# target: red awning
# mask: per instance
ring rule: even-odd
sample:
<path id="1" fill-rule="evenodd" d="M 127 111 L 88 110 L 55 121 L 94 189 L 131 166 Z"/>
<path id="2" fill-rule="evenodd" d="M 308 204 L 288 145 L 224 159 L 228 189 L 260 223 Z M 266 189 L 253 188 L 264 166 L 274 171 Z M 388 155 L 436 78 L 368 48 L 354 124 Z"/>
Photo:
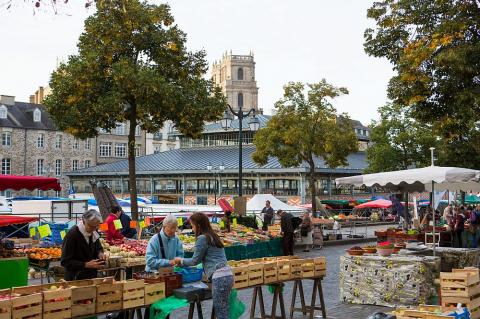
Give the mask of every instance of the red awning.
<path id="1" fill-rule="evenodd" d="M 34 217 L 15 216 L 7 215 L 0 215 L 0 227 L 12 225 L 17 224 L 23 224 L 28 223 L 39 220 L 38 218 Z"/>
<path id="2" fill-rule="evenodd" d="M 61 187 L 57 178 L 53 178 L 38 176 L 27 176 L 5 175 L 0 175 L 0 191 L 9 189 L 16 190 L 23 190 L 21 189 L 33 190 L 37 189 L 46 191 L 51 189 L 56 191 L 60 191 Z"/>
<path id="3" fill-rule="evenodd" d="M 372 208 L 388 208 L 392 206 L 392 202 L 389 200 L 382 199 L 378 199 L 378 200 L 368 202 L 355 206 L 355 209 Z"/>

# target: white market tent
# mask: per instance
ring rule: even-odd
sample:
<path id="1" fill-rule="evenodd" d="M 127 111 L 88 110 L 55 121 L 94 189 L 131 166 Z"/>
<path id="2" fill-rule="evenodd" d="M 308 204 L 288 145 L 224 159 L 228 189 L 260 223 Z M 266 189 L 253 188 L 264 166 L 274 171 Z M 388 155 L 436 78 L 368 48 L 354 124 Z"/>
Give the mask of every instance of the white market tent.
<path id="1" fill-rule="evenodd" d="M 280 209 L 286 211 L 302 211 L 303 209 L 299 207 L 289 205 L 276 198 L 276 197 L 270 194 L 257 194 L 250 199 L 247 203 L 246 211 L 251 212 L 260 212 L 265 206 L 265 201 L 269 200 L 272 208 L 276 211 Z"/>
<path id="2" fill-rule="evenodd" d="M 426 190 L 435 191 L 435 189 L 448 189 L 449 186 L 457 188 L 449 190 L 470 190 L 479 188 L 480 174 L 479 170 L 451 167 L 431 166 L 427 167 L 407 170 L 394 171 L 340 178 L 335 179 L 337 186 L 348 185 L 373 187 L 378 186 L 387 188 L 393 191 L 411 192 L 415 191 L 422 192 Z M 433 223 L 435 226 L 435 214 L 433 214 Z M 433 235 L 435 239 L 435 227 L 433 227 Z M 435 245 L 433 245 L 433 250 L 435 255 Z M 431 203 L 434 208 L 434 203 Z"/>

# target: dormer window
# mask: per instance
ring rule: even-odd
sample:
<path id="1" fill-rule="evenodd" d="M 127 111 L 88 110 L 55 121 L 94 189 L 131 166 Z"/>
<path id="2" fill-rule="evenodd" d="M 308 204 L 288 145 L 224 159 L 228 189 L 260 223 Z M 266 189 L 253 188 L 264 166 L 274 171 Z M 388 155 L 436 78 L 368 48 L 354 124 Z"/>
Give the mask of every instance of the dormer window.
<path id="1" fill-rule="evenodd" d="M 41 122 L 41 111 L 39 109 L 35 109 L 34 113 L 33 114 L 33 118 L 34 122 Z"/>
<path id="2" fill-rule="evenodd" d="M 7 113 L 8 115 L 7 107 L 5 105 L 1 105 L 0 108 L 0 119 L 7 119 Z"/>

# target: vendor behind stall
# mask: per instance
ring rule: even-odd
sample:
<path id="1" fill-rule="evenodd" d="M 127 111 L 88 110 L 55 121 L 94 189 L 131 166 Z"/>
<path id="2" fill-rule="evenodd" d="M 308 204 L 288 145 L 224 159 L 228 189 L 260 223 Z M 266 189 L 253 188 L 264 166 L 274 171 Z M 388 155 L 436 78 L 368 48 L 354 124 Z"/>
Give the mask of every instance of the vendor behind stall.
<path id="1" fill-rule="evenodd" d="M 176 232 L 178 225 L 177 219 L 172 215 L 168 215 L 163 221 L 163 226 L 160 232 L 151 238 L 148 243 L 146 254 L 146 272 L 157 271 L 160 267 L 174 266 L 174 258 L 184 256 L 182 241 L 176 236 Z"/>
<path id="2" fill-rule="evenodd" d="M 97 278 L 97 269 L 103 267 L 106 259 L 103 253 L 103 249 L 99 240 L 99 235 L 97 231 L 102 219 L 101 215 L 98 211 L 91 209 L 84 213 L 82 217 L 82 221 L 77 225 L 71 228 L 64 238 L 62 249 L 61 264 L 65 269 L 65 274 L 64 279 L 68 281 L 73 280 Z"/>
<path id="3" fill-rule="evenodd" d="M 118 206 L 112 206 L 110 213 L 105 222 L 108 225 L 108 229 L 106 233 L 106 239 L 109 243 L 110 242 L 123 239 L 124 237 L 121 233 L 115 226 L 115 220 L 120 219 L 122 212 L 121 208 Z"/>
<path id="4" fill-rule="evenodd" d="M 125 237 L 128 238 L 132 239 L 136 237 L 137 231 L 135 228 L 131 228 L 130 225 L 131 219 L 126 213 L 121 210 L 120 211 L 121 213 L 119 218 L 121 222 L 122 226 L 121 234 Z"/>

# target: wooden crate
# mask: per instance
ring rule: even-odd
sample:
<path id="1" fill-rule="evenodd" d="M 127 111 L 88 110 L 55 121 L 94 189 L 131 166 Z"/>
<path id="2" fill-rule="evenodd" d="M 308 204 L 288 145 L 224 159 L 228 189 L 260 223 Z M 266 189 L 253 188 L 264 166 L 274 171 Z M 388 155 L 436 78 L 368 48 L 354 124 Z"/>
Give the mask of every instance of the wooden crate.
<path id="1" fill-rule="evenodd" d="M 423 309 L 417 308 L 413 309 L 401 308 L 392 312 L 396 317 L 398 319 L 451 319 L 456 317 L 444 315 L 440 313 L 435 313 L 434 309 L 431 311 Z"/>
<path id="2" fill-rule="evenodd" d="M 468 309 L 472 309 L 479 308 L 480 306 L 480 295 L 476 295 L 478 296 L 464 297 L 442 297 L 442 306 L 450 308 L 455 306 L 456 308 L 457 304 L 461 304 L 463 307 L 467 307 Z"/>
<path id="3" fill-rule="evenodd" d="M 326 275 L 326 268 L 327 266 L 326 261 L 326 257 L 316 257 L 318 258 L 314 258 L 314 273 L 315 277 L 321 277 Z"/>
<path id="4" fill-rule="evenodd" d="M 470 313 L 470 319 L 480 319 L 480 308 L 476 308 L 472 309 L 469 309 Z"/>
<path id="5" fill-rule="evenodd" d="M 65 286 L 61 289 L 51 290 L 45 290 L 53 286 L 54 285 L 49 284 L 44 286 L 43 295 L 43 319 L 62 319 L 71 318 L 72 316 L 71 307 L 72 309 L 72 293 L 71 289 Z M 54 286 L 58 286 L 57 282 Z"/>
<path id="6" fill-rule="evenodd" d="M 86 316 L 87 315 L 95 314 L 96 308 L 96 304 L 97 288 L 93 281 L 94 280 L 80 280 L 76 281 L 71 281 L 67 283 L 72 291 L 72 317 Z"/>
<path id="7" fill-rule="evenodd" d="M 123 300 L 122 305 L 123 309 L 133 308 L 143 306 L 145 303 L 145 284 L 143 280 L 136 280 L 132 279 L 122 283 Z"/>
<path id="8" fill-rule="evenodd" d="M 0 319 L 11 319 L 12 315 L 12 301 L 9 299 L 5 299 L 7 300 L 0 300 Z M 11 290 L 9 289 L 2 289 L 4 290 L 0 290 L 0 296 L 7 297 L 5 298 L 11 298 Z"/>
<path id="9" fill-rule="evenodd" d="M 279 259 L 277 262 L 277 271 L 278 281 L 281 281 L 290 280 L 292 275 L 291 272 L 290 262 L 292 262 L 288 259 Z"/>
<path id="10" fill-rule="evenodd" d="M 150 284 L 146 282 L 144 291 L 145 291 L 144 299 L 145 301 L 145 305 L 149 305 L 157 301 L 165 298 L 165 282 L 161 282 L 159 283 L 154 283 Z"/>
<path id="11" fill-rule="evenodd" d="M 248 286 L 252 286 L 259 285 L 263 284 L 263 273 L 264 267 L 262 263 L 257 263 L 253 264 L 249 264 L 248 267 Z"/>
<path id="12" fill-rule="evenodd" d="M 468 268 L 466 269 L 455 269 L 450 273 L 440 273 L 440 279 L 441 297 L 469 297 L 474 296 L 480 294 L 480 281 L 478 269 L 472 269 Z"/>
<path id="13" fill-rule="evenodd" d="M 263 263 L 264 269 L 263 267 L 264 283 L 266 284 L 276 282 L 278 281 L 277 262 L 275 261 L 266 261 Z"/>
<path id="14" fill-rule="evenodd" d="M 302 262 L 302 278 L 311 278 L 315 276 L 315 268 L 314 259 L 303 259 Z"/>
<path id="15" fill-rule="evenodd" d="M 116 282 L 115 283 L 113 279 L 108 282 L 103 282 L 97 285 L 97 293 L 96 300 L 97 298 L 96 309 L 96 313 L 102 313 L 107 312 L 118 311 L 122 309 L 122 283 Z"/>
<path id="16" fill-rule="evenodd" d="M 42 290 L 41 286 L 30 286 L 28 287 L 16 287 L 12 289 L 12 294 L 19 294 L 20 296 L 12 298 L 12 319 L 21 319 L 25 318 L 34 319 L 38 319 L 42 318 L 42 305 L 43 299 Z"/>
<path id="17" fill-rule="evenodd" d="M 302 278 L 302 267 L 303 259 L 293 259 L 290 261 L 291 277 L 292 279 L 295 278 L 297 279 Z"/>
<path id="18" fill-rule="evenodd" d="M 233 288 L 243 288 L 248 287 L 248 277 L 249 279 L 248 270 L 248 265 L 245 265 L 241 266 L 240 263 L 236 262 L 237 263 L 232 263 L 230 264 L 234 266 L 231 266 L 232 272 L 234 276 L 234 284 Z"/>

